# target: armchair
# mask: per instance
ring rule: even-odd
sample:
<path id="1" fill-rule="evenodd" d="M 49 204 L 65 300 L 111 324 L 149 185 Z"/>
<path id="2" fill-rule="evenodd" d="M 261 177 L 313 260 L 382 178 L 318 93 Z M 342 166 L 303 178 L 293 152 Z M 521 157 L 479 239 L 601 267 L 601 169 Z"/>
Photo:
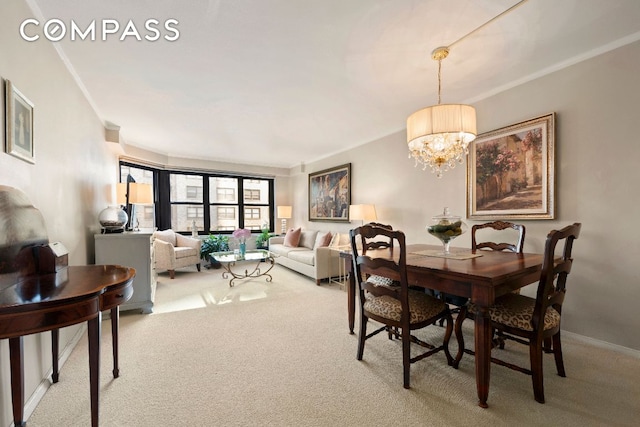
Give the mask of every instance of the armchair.
<path id="1" fill-rule="evenodd" d="M 168 270 L 171 279 L 175 279 L 175 269 L 185 267 L 195 264 L 198 271 L 201 270 L 200 250 L 201 244 L 201 240 L 184 236 L 169 229 L 167 230 L 154 232 L 153 246 L 154 252 L 154 268 L 157 270 Z"/>

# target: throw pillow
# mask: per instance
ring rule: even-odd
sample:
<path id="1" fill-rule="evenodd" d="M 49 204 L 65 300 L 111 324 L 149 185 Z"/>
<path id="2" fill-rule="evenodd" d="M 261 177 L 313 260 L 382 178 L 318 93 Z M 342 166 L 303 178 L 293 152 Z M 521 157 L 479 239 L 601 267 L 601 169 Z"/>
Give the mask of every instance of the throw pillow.
<path id="1" fill-rule="evenodd" d="M 340 248 L 349 247 L 351 243 L 350 241 L 350 237 L 348 233 L 336 233 L 330 243 L 331 248 L 332 247 L 336 247 Z"/>
<path id="2" fill-rule="evenodd" d="M 300 237 L 299 241 L 298 246 L 303 247 L 305 247 L 309 249 L 313 249 L 318 231 L 316 230 L 303 230 Z"/>
<path id="3" fill-rule="evenodd" d="M 321 247 L 325 247 L 329 246 L 333 236 L 331 232 L 319 232 L 317 235 L 315 243 L 314 248 Z"/>
<path id="4" fill-rule="evenodd" d="M 292 228 L 288 230 L 285 236 L 284 242 L 284 246 L 289 247 L 296 247 L 298 246 L 301 234 L 301 228 L 294 229 Z"/>
<path id="5" fill-rule="evenodd" d="M 159 231 L 155 231 L 154 234 L 154 238 L 169 243 L 175 247 L 176 245 L 176 237 L 175 232 L 171 229 L 167 229 L 169 230 Z"/>

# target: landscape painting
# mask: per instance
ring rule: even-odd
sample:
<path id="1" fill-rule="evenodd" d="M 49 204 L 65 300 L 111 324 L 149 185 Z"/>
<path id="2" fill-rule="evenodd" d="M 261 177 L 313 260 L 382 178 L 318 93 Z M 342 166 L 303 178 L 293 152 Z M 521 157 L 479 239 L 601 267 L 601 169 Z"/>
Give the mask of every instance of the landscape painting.
<path id="1" fill-rule="evenodd" d="M 473 219 L 554 219 L 554 145 L 555 113 L 544 116 L 502 128 L 480 135 L 470 144 L 467 179 L 467 217 Z"/>

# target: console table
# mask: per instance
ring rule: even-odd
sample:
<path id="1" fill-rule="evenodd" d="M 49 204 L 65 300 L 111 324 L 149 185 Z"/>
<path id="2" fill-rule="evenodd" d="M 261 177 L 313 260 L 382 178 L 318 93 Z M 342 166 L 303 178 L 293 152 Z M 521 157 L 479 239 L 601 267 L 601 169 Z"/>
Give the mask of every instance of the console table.
<path id="1" fill-rule="evenodd" d="M 26 425 L 23 419 L 24 403 L 24 379 L 23 336 L 48 331 L 56 331 L 60 328 L 88 321 L 89 361 L 92 427 L 99 425 L 99 377 L 100 357 L 101 309 L 112 309 L 112 320 L 117 317 L 117 306 L 131 296 L 135 270 L 131 268 L 111 265 L 67 266 L 56 273 L 32 274 L 22 278 L 16 283 L 0 291 L 0 339 L 9 338 L 14 423 L 16 427 Z M 117 376 L 117 330 L 114 337 L 114 376 Z M 53 344 L 55 354 L 54 380 L 57 380 L 57 339 Z"/>

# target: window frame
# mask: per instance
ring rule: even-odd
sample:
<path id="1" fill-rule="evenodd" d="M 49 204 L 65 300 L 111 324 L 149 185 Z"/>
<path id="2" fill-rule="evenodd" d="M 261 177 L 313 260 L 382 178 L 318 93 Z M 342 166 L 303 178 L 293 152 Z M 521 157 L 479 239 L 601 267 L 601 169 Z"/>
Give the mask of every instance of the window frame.
<path id="1" fill-rule="evenodd" d="M 275 177 L 254 176 L 237 173 L 224 173 L 202 170 L 187 170 L 172 168 L 155 167 L 126 160 L 120 158 L 119 165 L 119 176 L 122 166 L 142 169 L 153 172 L 154 191 L 156 195 L 155 208 L 155 223 L 157 228 L 161 230 L 172 228 L 171 210 L 173 205 L 187 205 L 195 207 L 198 211 L 202 209 L 204 216 L 204 230 L 198 229 L 198 234 L 206 236 L 210 233 L 221 234 L 231 234 L 234 230 L 211 230 L 211 208 L 216 207 L 232 207 L 236 210 L 235 214 L 238 221 L 239 228 L 245 228 L 245 209 L 260 208 L 267 207 L 269 212 L 269 232 L 275 232 Z M 178 201 L 171 201 L 171 174 L 184 175 L 191 175 L 201 177 L 202 181 L 202 202 L 197 202 L 192 200 Z M 238 202 L 211 202 L 209 196 L 210 178 L 229 178 L 237 180 L 237 189 L 229 188 L 237 192 L 235 196 Z M 255 203 L 260 200 L 245 201 L 244 183 L 245 179 L 255 183 L 266 180 L 269 193 L 267 203 Z M 182 234 L 191 234 L 191 230 L 173 230 Z"/>

